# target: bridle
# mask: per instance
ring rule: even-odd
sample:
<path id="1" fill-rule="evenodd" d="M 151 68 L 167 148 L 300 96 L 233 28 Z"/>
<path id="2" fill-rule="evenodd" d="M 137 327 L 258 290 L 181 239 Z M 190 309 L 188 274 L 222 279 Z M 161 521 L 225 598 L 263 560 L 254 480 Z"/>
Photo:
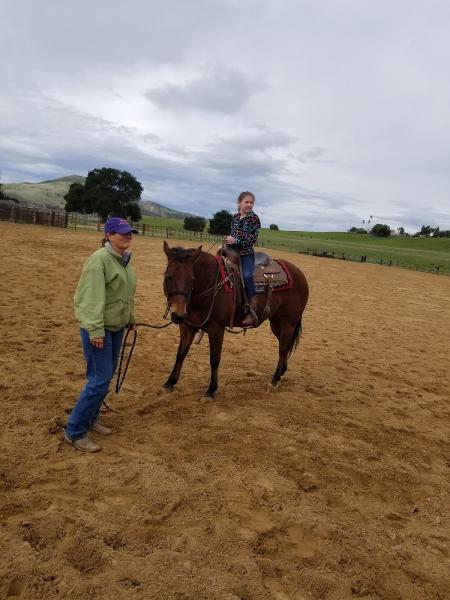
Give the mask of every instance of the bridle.
<path id="1" fill-rule="evenodd" d="M 166 273 L 164 273 L 163 288 L 167 300 L 174 296 L 184 296 L 186 299 L 186 304 L 188 308 L 194 286 L 195 276 L 192 277 L 192 284 L 188 290 L 179 290 L 177 289 L 168 291 L 167 281 L 170 276 Z"/>

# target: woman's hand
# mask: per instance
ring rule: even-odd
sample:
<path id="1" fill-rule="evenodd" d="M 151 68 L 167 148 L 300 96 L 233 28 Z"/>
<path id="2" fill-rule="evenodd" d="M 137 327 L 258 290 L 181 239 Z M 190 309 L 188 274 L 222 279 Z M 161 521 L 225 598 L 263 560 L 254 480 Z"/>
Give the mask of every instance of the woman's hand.
<path id="1" fill-rule="evenodd" d="M 232 245 L 236 243 L 236 242 L 235 238 L 229 235 L 225 239 L 225 243 L 228 245 Z"/>
<path id="2" fill-rule="evenodd" d="M 102 349 L 104 345 L 104 338 L 94 338 L 90 340 L 90 342 L 93 346 L 97 348 Z"/>

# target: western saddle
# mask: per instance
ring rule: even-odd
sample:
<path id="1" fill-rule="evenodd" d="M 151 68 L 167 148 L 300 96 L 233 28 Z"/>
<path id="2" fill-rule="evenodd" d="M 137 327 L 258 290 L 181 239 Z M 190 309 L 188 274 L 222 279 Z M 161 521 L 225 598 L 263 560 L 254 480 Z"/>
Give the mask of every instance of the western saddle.
<path id="1" fill-rule="evenodd" d="M 255 264 L 253 277 L 257 296 L 266 296 L 266 302 L 262 315 L 258 315 L 258 319 L 259 323 L 268 318 L 270 314 L 270 304 L 273 290 L 288 285 L 288 277 L 281 265 L 267 254 L 263 252 L 255 252 Z M 234 302 L 235 306 L 231 320 L 230 327 L 232 328 L 236 311 L 241 308 L 248 308 L 248 304 L 245 292 L 242 275 L 240 258 L 239 254 L 235 249 L 225 246 L 222 250 L 222 258 L 226 274 L 227 283 L 235 295 Z"/>

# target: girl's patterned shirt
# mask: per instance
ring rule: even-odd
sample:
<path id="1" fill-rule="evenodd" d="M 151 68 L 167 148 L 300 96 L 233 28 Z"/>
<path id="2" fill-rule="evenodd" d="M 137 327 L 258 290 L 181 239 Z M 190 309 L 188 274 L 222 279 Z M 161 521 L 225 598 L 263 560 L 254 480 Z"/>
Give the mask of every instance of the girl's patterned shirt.
<path id="1" fill-rule="evenodd" d="M 253 245 L 256 243 L 261 225 L 259 217 L 252 211 L 241 218 L 240 212 L 233 215 L 231 227 L 231 236 L 236 240 L 235 245 L 240 255 L 254 254 Z"/>

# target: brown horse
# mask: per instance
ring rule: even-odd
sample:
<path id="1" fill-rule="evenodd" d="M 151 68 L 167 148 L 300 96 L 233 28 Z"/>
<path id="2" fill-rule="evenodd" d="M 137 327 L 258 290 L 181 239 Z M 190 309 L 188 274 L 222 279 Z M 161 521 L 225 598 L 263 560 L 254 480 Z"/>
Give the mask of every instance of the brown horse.
<path id="1" fill-rule="evenodd" d="M 170 392 L 178 381 L 183 363 L 197 331 L 202 330 L 209 335 L 211 378 L 205 396 L 211 398 L 215 396 L 218 384 L 218 369 L 220 361 L 225 329 L 229 324 L 234 310 L 232 294 L 227 293 L 219 283 L 218 262 L 214 256 L 202 251 L 202 247 L 195 249 L 187 249 L 179 247 L 171 247 L 164 241 L 164 251 L 167 256 L 168 262 L 164 277 L 164 289 L 170 309 L 172 321 L 180 326 L 180 340 L 175 363 L 171 373 L 162 388 Z M 272 386 L 277 387 L 287 368 L 288 357 L 297 347 L 301 330 L 302 315 L 308 300 L 309 291 L 305 276 L 295 265 L 284 261 L 291 275 L 292 288 L 275 292 L 271 297 L 269 318 L 271 330 L 279 341 L 279 360 L 271 382 Z M 260 324 L 266 302 L 266 294 L 258 295 L 258 305 L 257 312 Z M 240 325 L 244 316 L 243 308 L 239 308 L 234 317 L 234 325 Z"/>

